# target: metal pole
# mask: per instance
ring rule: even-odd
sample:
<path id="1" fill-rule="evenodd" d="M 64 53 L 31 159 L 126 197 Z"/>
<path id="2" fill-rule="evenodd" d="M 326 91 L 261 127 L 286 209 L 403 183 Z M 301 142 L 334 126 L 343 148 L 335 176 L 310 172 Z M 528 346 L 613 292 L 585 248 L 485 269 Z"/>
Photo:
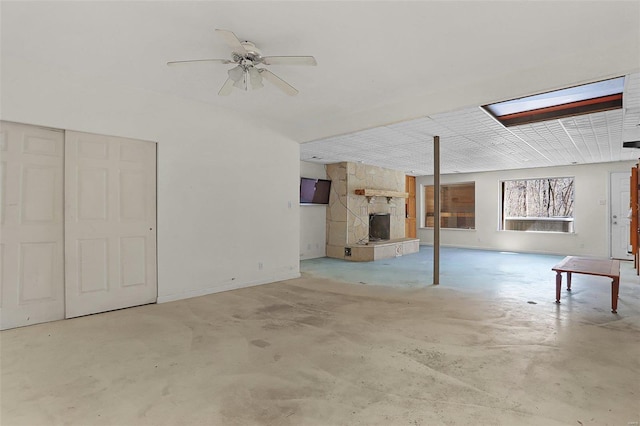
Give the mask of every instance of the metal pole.
<path id="1" fill-rule="evenodd" d="M 439 136 L 434 136 L 434 228 L 433 251 L 433 285 L 439 285 L 439 277 L 440 225 L 440 143 Z"/>

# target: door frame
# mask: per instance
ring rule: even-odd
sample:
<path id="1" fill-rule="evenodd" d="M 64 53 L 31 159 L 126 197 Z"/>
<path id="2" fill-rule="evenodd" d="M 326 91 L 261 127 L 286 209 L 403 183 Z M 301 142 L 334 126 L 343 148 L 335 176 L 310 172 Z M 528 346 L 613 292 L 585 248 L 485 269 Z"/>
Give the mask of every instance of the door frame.
<path id="1" fill-rule="evenodd" d="M 607 221 L 608 249 L 608 253 L 609 257 L 613 258 L 613 234 L 612 219 L 614 202 L 617 203 L 616 194 L 613 193 L 612 186 L 615 175 L 625 175 L 629 181 L 632 173 L 631 172 L 621 171 L 611 171 L 609 174 L 609 180 L 607 188 L 608 198 Z M 619 260 L 633 260 L 633 253 L 628 253 L 627 257 Z M 618 219 L 627 220 L 626 211 L 620 213 L 621 217 Z M 627 240 L 627 245 L 629 245 L 630 240 Z M 631 186 L 629 190 L 631 191 Z"/>

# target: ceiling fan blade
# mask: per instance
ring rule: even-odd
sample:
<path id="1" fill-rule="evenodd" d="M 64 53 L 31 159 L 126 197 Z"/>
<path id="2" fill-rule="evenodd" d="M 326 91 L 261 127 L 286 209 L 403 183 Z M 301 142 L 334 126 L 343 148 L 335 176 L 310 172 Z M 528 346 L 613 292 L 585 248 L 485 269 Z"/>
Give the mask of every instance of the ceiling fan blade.
<path id="1" fill-rule="evenodd" d="M 233 52 L 241 53 L 245 54 L 248 53 L 237 37 L 233 32 L 227 30 L 219 29 L 214 30 L 221 36 L 228 45 L 232 48 Z"/>
<path id="2" fill-rule="evenodd" d="M 271 72 L 265 69 L 259 69 L 259 71 L 263 77 L 272 83 L 284 92 L 290 96 L 294 96 L 298 94 L 298 90 Z"/>
<path id="3" fill-rule="evenodd" d="M 225 82 L 221 88 L 218 93 L 219 96 L 227 96 L 231 94 L 233 87 L 234 81 L 230 78 L 228 78 Z"/>
<path id="4" fill-rule="evenodd" d="M 183 64 L 192 63 L 198 63 L 207 62 L 218 63 L 227 64 L 234 63 L 233 61 L 225 59 L 199 59 L 197 60 L 191 60 L 173 61 L 167 62 L 167 65 L 170 66 Z"/>
<path id="5" fill-rule="evenodd" d="M 310 65 L 314 66 L 318 64 L 313 56 L 267 56 L 262 58 L 262 62 L 266 65 L 284 64 L 289 65 Z"/>

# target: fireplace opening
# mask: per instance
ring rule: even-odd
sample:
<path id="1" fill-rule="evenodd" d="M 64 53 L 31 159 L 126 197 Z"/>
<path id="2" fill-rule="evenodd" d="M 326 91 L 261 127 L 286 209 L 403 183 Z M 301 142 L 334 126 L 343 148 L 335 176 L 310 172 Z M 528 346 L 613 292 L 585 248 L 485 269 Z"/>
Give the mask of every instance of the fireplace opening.
<path id="1" fill-rule="evenodd" d="M 369 215 L 369 241 L 382 241 L 390 239 L 390 213 L 375 213 Z"/>

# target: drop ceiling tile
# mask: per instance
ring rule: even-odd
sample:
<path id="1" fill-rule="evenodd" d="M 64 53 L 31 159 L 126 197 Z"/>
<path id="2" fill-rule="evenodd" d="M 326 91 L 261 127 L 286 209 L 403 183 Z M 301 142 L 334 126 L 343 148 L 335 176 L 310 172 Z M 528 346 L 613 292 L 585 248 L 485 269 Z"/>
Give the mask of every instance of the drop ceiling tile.
<path id="1" fill-rule="evenodd" d="M 640 88 L 640 74 L 632 74 L 625 80 L 624 109 L 506 128 L 480 107 L 474 107 L 437 114 L 431 116 L 333 137 L 302 144 L 300 148 L 301 159 L 316 162 L 360 161 L 398 170 L 419 170 L 423 173 L 432 173 L 433 135 L 440 136 L 442 173 L 464 172 L 550 166 L 567 164 L 626 160 L 635 158 L 640 152 L 622 148 L 622 137 L 640 137 Z"/>

